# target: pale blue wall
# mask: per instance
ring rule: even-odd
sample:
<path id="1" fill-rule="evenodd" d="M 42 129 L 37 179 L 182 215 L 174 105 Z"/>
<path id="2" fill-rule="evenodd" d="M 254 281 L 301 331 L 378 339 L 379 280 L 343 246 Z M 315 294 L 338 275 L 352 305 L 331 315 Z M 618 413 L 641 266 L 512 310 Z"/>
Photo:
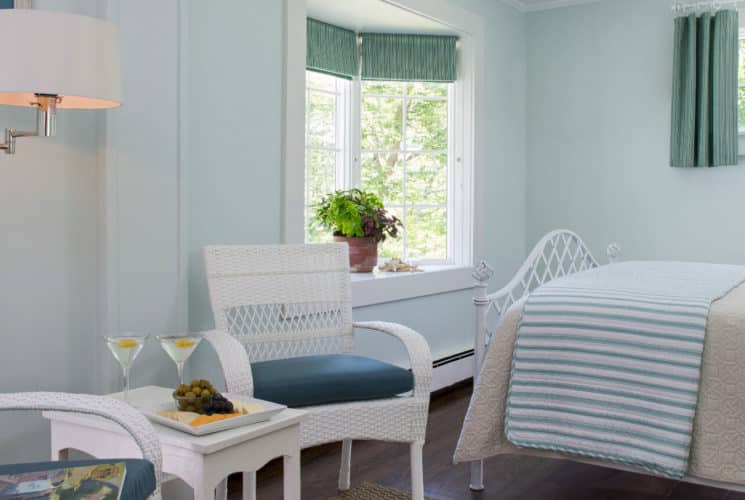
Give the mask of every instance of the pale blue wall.
<path id="1" fill-rule="evenodd" d="M 211 328 L 212 321 L 203 268 L 202 247 L 206 244 L 253 244 L 278 243 L 280 239 L 281 203 L 282 81 L 284 31 L 282 1 L 223 0 L 219 2 L 191 0 L 189 4 L 188 66 L 189 78 L 187 119 L 190 131 L 189 153 L 184 160 L 189 176 L 189 254 L 190 326 L 194 331 Z"/>
<path id="2" fill-rule="evenodd" d="M 495 268 L 491 289 L 500 287 L 511 277 L 525 257 L 526 201 L 526 109 L 527 103 L 526 74 L 527 70 L 525 32 L 527 16 L 497 0 L 450 0 L 456 4 L 460 5 L 483 17 L 485 30 L 484 75 L 484 84 L 479 105 L 483 109 L 481 126 L 484 138 L 482 163 L 483 183 L 479 186 L 484 202 L 481 213 L 482 227 L 475 228 L 483 239 L 483 255 Z"/>
<path id="3" fill-rule="evenodd" d="M 39 390 L 77 391 L 95 391 L 97 366 L 95 341 L 97 296 L 97 219 L 99 167 L 98 154 L 104 117 L 101 113 L 63 110 L 58 115 L 58 137 L 18 139 L 16 157 L 0 154 L 0 335 L 0 392 Z M 39 414 L 25 415 L 3 413 L 0 417 L 0 462 L 48 458 L 48 439 L 44 421 Z M 7 127 L 30 129 L 34 127 L 34 112 L 29 108 L 1 107 L 0 112 L 0 131 Z M 57 1 L 53 8 L 66 12 L 96 14 L 95 0 Z M 48 8 L 50 1 L 39 1 L 41 8 Z"/>
<path id="4" fill-rule="evenodd" d="M 102 259 L 107 268 L 102 278 L 109 301 L 108 307 L 102 307 L 101 335 L 111 332 L 136 332 L 154 335 L 184 331 L 186 324 L 185 284 L 179 259 L 184 222 L 181 218 L 182 195 L 179 134 L 182 123 L 179 109 L 180 79 L 179 50 L 180 34 L 179 11 L 180 0 L 108 0 L 107 17 L 119 26 L 123 106 L 108 112 L 104 186 L 105 203 L 101 208 L 103 238 Z M 173 383 L 176 377 L 174 365 L 152 337 L 133 368 L 132 381 L 134 386 L 156 383 Z M 113 359 L 102 345 L 104 377 L 100 390 L 107 391 L 121 388 Z"/>
<path id="5" fill-rule="evenodd" d="M 619 241 L 627 258 L 674 259 L 745 263 L 745 233 L 741 217 L 745 210 L 745 168 L 679 169 L 669 168 L 669 149 L 673 22 L 669 0 L 607 0 L 599 3 L 528 14 L 528 238 L 531 244 L 545 232 L 558 226 L 578 230 L 600 257 L 609 241 Z"/>

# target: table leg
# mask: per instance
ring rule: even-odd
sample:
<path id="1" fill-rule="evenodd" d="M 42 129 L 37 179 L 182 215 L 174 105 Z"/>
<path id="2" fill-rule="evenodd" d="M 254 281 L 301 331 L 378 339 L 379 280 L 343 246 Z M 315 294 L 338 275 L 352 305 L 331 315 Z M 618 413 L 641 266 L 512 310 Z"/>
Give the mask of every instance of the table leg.
<path id="1" fill-rule="evenodd" d="M 228 490 L 228 482 L 227 478 L 226 478 L 219 482 L 215 492 L 215 500 L 227 500 Z"/>
<path id="2" fill-rule="evenodd" d="M 300 500 L 301 496 L 301 483 L 300 460 L 300 454 L 295 455 L 285 455 L 283 458 L 284 468 L 283 472 L 284 486 L 284 500 Z"/>
<path id="3" fill-rule="evenodd" d="M 217 494 L 220 490 L 218 478 L 213 473 L 212 475 L 206 470 L 205 465 L 198 460 L 191 462 L 193 466 L 192 472 L 186 482 L 193 488 L 194 496 L 194 500 L 215 500 Z M 221 500 L 218 495 L 217 499 Z"/>
<path id="4" fill-rule="evenodd" d="M 242 500 L 256 500 L 256 472 L 244 472 L 242 476 Z"/>
<path id="5" fill-rule="evenodd" d="M 194 482 L 193 486 L 194 494 L 194 500 L 214 500 L 216 491 L 214 486 L 210 486 L 203 482 Z"/>

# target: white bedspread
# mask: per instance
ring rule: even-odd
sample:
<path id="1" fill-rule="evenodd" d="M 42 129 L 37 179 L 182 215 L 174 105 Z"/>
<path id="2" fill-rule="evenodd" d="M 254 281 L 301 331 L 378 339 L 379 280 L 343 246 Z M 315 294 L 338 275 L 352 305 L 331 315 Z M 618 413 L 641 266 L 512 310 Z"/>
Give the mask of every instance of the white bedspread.
<path id="1" fill-rule="evenodd" d="M 745 379 L 745 285 L 740 285 L 724 297 L 712 304 L 706 330 L 698 406 L 694 423 L 689 470 L 689 476 L 718 481 L 745 484 Z M 474 392 L 454 457 L 456 462 L 476 460 L 499 454 L 518 453 L 567 458 L 556 453 L 517 448 L 506 440 L 504 432 L 504 413 L 514 344 L 518 322 L 523 303 L 519 302 L 507 311 L 488 349 L 478 384 Z"/>

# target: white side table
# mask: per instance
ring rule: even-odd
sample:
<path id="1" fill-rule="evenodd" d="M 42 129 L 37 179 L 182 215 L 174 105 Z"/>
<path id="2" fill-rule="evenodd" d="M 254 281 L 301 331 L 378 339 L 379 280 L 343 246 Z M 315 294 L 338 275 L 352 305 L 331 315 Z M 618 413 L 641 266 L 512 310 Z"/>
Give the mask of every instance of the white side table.
<path id="1" fill-rule="evenodd" d="M 305 411 L 288 409 L 268 421 L 203 436 L 194 436 L 153 423 L 161 443 L 163 459 L 163 472 L 177 476 L 193 488 L 195 500 L 214 500 L 216 488 L 225 486 L 223 482 L 230 473 L 244 472 L 243 499 L 253 499 L 255 486 L 254 481 L 256 471 L 274 458 L 284 457 L 284 499 L 289 500 L 300 500 L 300 466 L 299 427 Z M 52 412 L 43 412 L 51 425 L 51 447 L 53 460 L 67 459 L 67 449 L 76 449 L 100 458 L 128 458 L 141 456 L 139 450 L 132 439 L 120 427 L 98 417 Z M 129 391 L 130 403 L 135 406 L 166 401 L 171 398 L 172 389 L 148 386 Z M 120 398 L 121 392 L 110 396 Z"/>

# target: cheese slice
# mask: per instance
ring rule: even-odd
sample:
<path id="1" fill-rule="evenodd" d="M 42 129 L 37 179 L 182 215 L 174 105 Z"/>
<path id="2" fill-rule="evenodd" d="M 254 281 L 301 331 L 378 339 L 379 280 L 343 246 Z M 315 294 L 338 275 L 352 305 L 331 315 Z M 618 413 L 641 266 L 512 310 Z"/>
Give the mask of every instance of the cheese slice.
<path id="1" fill-rule="evenodd" d="M 157 413 L 160 416 L 166 418 L 185 424 L 189 424 L 199 416 L 199 414 L 192 412 L 187 412 L 176 410 L 163 410 Z"/>
<path id="2" fill-rule="evenodd" d="M 235 411 L 236 412 L 242 415 L 248 415 L 260 412 L 265 410 L 263 405 L 259 403 L 250 403 L 242 401 L 235 401 L 235 400 L 230 402 L 232 403 Z"/>

